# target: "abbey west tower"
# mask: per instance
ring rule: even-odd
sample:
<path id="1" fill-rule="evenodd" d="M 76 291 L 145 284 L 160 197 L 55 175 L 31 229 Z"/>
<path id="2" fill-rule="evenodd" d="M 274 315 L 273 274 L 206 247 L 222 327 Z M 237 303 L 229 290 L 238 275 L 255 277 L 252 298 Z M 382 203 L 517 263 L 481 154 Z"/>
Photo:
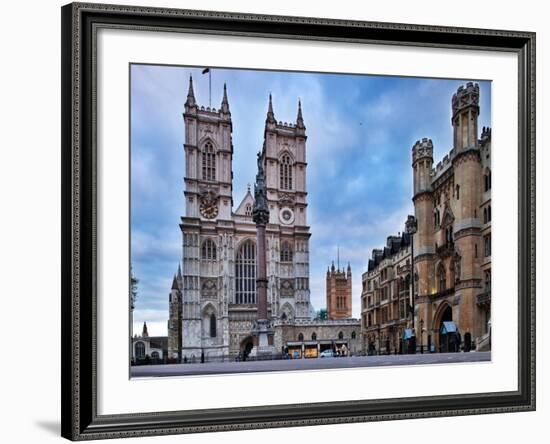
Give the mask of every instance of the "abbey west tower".
<path id="1" fill-rule="evenodd" d="M 257 309 L 256 288 L 256 228 L 252 218 L 253 197 L 249 189 L 238 206 L 233 212 L 232 164 L 234 151 L 232 140 L 233 126 L 225 84 L 220 110 L 197 105 L 191 77 L 184 113 L 185 141 L 185 215 L 181 219 L 182 242 L 183 246 L 182 269 L 175 275 L 170 295 L 169 344 L 169 357 L 187 360 L 198 360 L 203 356 L 208 359 L 249 352 L 253 346 L 253 332 Z M 262 154 L 265 164 L 270 218 L 267 228 L 268 317 L 274 320 L 282 319 L 291 323 L 298 319 L 310 319 L 309 267 L 309 228 L 307 224 L 306 159 L 306 131 L 299 103 L 296 124 L 276 122 L 270 95 L 265 125 Z M 246 152 L 255 157 L 255 150 L 249 147 Z"/>

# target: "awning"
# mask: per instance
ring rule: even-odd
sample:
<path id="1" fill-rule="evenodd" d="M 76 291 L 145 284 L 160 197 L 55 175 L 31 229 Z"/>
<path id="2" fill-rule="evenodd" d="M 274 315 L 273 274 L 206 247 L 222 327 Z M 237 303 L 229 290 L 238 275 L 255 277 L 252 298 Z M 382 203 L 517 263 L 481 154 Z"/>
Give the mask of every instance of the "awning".
<path id="1" fill-rule="evenodd" d="M 458 329 L 456 325 L 453 321 L 444 321 L 440 331 L 441 334 L 455 333 L 459 330 Z"/>
<path id="2" fill-rule="evenodd" d="M 413 330 L 411 329 L 404 329 L 403 334 L 403 339 L 407 340 L 412 338 L 413 336 Z"/>

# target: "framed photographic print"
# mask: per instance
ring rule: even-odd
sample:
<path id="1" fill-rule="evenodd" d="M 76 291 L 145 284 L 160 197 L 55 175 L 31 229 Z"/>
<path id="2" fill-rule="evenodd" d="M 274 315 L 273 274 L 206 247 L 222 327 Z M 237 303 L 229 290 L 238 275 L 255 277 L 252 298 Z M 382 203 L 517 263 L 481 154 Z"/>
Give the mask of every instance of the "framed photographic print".
<path id="1" fill-rule="evenodd" d="M 62 435 L 77 440 L 534 410 L 535 406 L 535 66 L 534 33 L 137 7 L 74 3 L 62 7 L 62 323 Z"/>

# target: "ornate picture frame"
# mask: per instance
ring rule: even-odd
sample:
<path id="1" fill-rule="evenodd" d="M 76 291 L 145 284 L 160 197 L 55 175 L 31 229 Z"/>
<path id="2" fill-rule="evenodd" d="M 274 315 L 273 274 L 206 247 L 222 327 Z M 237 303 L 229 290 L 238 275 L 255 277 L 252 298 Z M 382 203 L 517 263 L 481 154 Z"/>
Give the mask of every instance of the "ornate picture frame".
<path id="1" fill-rule="evenodd" d="M 535 410 L 535 33 L 525 32 L 296 17 L 275 16 L 78 3 L 72 3 L 62 8 L 62 359 L 62 435 L 69 440 L 98 439 L 278 427 L 526 411 Z M 97 230 L 97 186 L 100 175 L 97 159 L 97 73 L 96 68 L 97 32 L 100 28 L 138 31 L 188 33 L 356 44 L 369 44 L 505 52 L 516 54 L 518 66 L 518 226 L 518 287 L 517 390 L 486 393 L 478 393 L 305 403 L 106 415 L 98 414 L 97 329 L 100 314 L 97 309 L 97 259 L 98 255 Z"/>

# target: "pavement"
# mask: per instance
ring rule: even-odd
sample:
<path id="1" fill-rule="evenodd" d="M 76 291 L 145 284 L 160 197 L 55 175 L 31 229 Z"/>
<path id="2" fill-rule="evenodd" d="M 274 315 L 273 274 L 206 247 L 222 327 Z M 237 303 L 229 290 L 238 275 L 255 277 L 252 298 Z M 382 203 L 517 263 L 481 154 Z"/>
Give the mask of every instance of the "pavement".
<path id="1" fill-rule="evenodd" d="M 491 361 L 491 352 L 470 352 L 468 353 L 444 353 L 404 355 L 357 356 L 353 357 L 317 358 L 306 359 L 254 361 L 236 362 L 234 361 L 159 365 L 149 365 L 131 367 L 131 377 L 156 377 L 167 376 L 202 375 L 259 372 L 271 372 L 307 370 L 335 369 L 403 365 L 417 365 L 463 363 Z"/>

